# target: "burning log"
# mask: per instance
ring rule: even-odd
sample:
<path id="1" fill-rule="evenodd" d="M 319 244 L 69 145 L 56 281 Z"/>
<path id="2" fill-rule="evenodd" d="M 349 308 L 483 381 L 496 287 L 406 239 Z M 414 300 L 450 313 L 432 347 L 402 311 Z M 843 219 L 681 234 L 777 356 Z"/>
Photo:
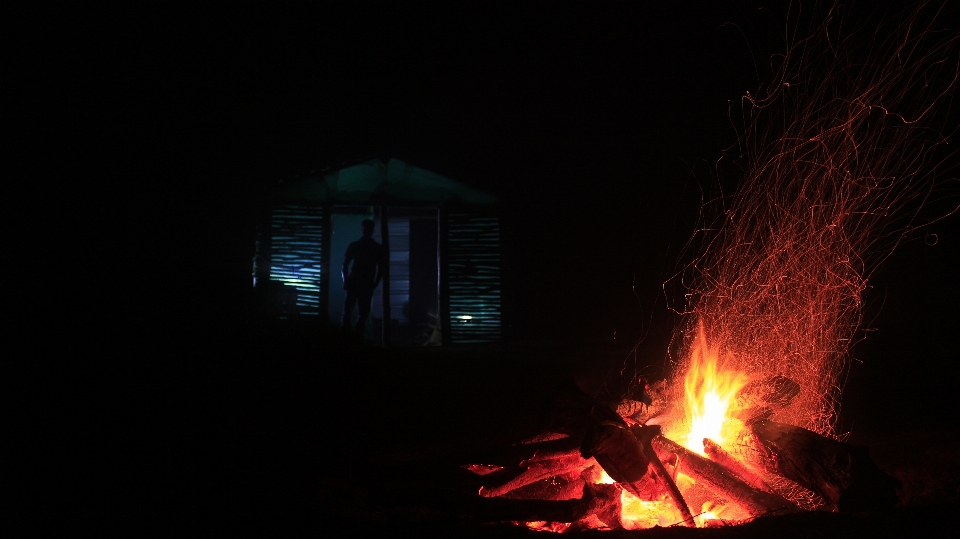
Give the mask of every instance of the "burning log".
<path id="1" fill-rule="evenodd" d="M 659 452 L 676 454 L 680 459 L 683 472 L 713 491 L 741 507 L 753 516 L 799 512 L 801 509 L 781 496 L 759 490 L 745 483 L 724 467 L 689 450 L 662 436 L 657 436 L 652 441 L 653 447 Z"/>
<path id="2" fill-rule="evenodd" d="M 675 482 L 674 477 L 669 474 L 652 446 L 652 440 L 656 437 L 661 435 L 661 429 L 659 425 L 634 427 L 630 430 L 640 443 L 645 457 L 649 460 L 651 473 L 664 487 L 680 513 L 686 526 L 695 527 L 695 522 L 688 505 Z"/>
<path id="3" fill-rule="evenodd" d="M 720 446 L 712 440 L 705 438 L 703 441 L 704 451 L 711 460 L 730 471 L 746 483 L 755 488 L 762 491 L 775 494 L 776 492 L 759 476 L 733 457 Z"/>
<path id="4" fill-rule="evenodd" d="M 425 499 L 432 508 L 451 513 L 461 517 L 487 522 L 528 522 L 539 521 L 573 523 L 580 521 L 594 515 L 607 526 L 619 528 L 620 499 L 619 491 L 615 485 L 588 485 L 584 487 L 582 498 L 578 499 L 560 500 L 516 499 L 497 497 L 488 498 L 473 496 L 461 496 L 449 493 L 427 493 Z"/>
<path id="5" fill-rule="evenodd" d="M 900 481 L 884 473 L 870 458 L 866 447 L 852 445 L 827 438 L 806 429 L 786 424 L 762 420 L 750 426 L 761 451 L 760 463 L 767 471 L 781 475 L 796 482 L 818 494 L 842 512 L 881 510 L 893 508 L 899 502 L 896 492 L 901 486 Z"/>
<path id="6" fill-rule="evenodd" d="M 590 474 L 591 469 L 598 466 L 591 461 L 591 465 L 577 474 L 569 474 L 549 477 L 527 486 L 510 492 L 505 497 L 517 499 L 567 500 L 581 498 L 584 494 L 584 489 L 587 482 L 585 478 Z"/>
<path id="7" fill-rule="evenodd" d="M 594 457 L 600 465 L 612 478 L 637 497 L 643 499 L 653 499 L 661 490 L 655 480 L 648 474 L 649 460 L 639 441 L 630 430 L 611 425 L 599 425 L 586 436 L 581 452 L 585 458 Z"/>
<path id="8" fill-rule="evenodd" d="M 459 463 L 467 462 L 478 464 L 492 465 L 504 467 L 521 466 L 531 461 L 559 458 L 578 451 L 582 444 L 583 438 L 570 436 L 552 440 L 532 443 L 521 443 L 497 449 L 460 454 L 451 458 Z"/>
<path id="9" fill-rule="evenodd" d="M 581 457 L 578 451 L 574 450 L 560 457 L 542 461 L 532 462 L 517 469 L 507 469 L 507 473 L 496 472 L 482 477 L 480 495 L 484 497 L 495 497 L 500 496 L 540 480 L 554 476 L 569 475 L 579 475 L 581 471 L 590 465 L 589 461 Z"/>
<path id="10" fill-rule="evenodd" d="M 610 528 L 618 529 L 622 527 L 620 522 L 621 508 L 621 501 L 620 490 L 616 485 L 598 484 L 584 484 L 584 498 L 588 498 L 590 502 L 587 516 L 594 515 L 604 524 Z"/>
<path id="11" fill-rule="evenodd" d="M 599 425 L 584 440 L 583 456 L 593 456 L 604 470 L 625 489 L 638 498 L 646 500 L 656 499 L 664 491 L 671 499 L 683 518 L 685 525 L 694 527 L 695 523 L 686 502 L 675 483 L 650 445 L 650 439 L 661 431 L 658 427 L 641 427 L 633 429 L 625 429 L 610 425 Z"/>
<path id="12" fill-rule="evenodd" d="M 575 436 L 582 436 L 597 424 L 607 423 L 625 428 L 627 427 L 624 419 L 609 407 L 600 403 L 571 383 L 553 395 L 546 403 L 541 413 L 540 422 L 541 427 L 547 431 L 567 434 Z"/>
<path id="13" fill-rule="evenodd" d="M 571 387 L 559 392 L 549 401 L 542 417 L 544 424 L 557 431 L 584 436 L 581 454 L 584 458 L 594 457 L 603 469 L 618 483 L 636 497 L 646 500 L 657 499 L 663 492 L 669 496 L 680 513 L 686 526 L 695 526 L 695 522 L 681 493 L 650 445 L 650 439 L 660 433 L 659 426 L 635 431 L 642 434 L 639 438 L 626 424 L 620 416 L 577 388 Z"/>

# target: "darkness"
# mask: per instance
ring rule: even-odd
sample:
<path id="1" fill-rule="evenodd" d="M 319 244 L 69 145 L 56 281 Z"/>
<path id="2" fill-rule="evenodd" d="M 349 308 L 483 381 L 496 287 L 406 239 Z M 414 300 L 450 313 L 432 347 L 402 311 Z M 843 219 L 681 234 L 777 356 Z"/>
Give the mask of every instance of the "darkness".
<path id="1" fill-rule="evenodd" d="M 573 343 L 621 353 L 643 339 L 649 365 L 660 361 L 675 320 L 666 309 L 661 285 L 675 270 L 684 244 L 695 226 L 701 196 L 717 191 L 716 160 L 735 139 L 727 107 L 763 81 L 765 56 L 777 49 L 785 6 L 760 0 L 680 3 L 546 3 L 292 8 L 252 5 L 224 8 L 164 5 L 55 9 L 4 16 L 9 45 L 3 57 L 16 93 L 4 111 L 4 125 L 19 135 L 7 151 L 25 165 L 12 183 L 10 222 L 27 229 L 45 245 L 13 272 L 46 282 L 24 327 L 40 331 L 34 342 L 42 381 L 20 384 L 25 401 L 52 411 L 78 445 L 122 447 L 131 430 L 178 456 L 190 452 L 181 440 L 208 430 L 224 406 L 211 395 L 236 395 L 252 375 L 231 360 L 248 299 L 256 215 L 277 186 L 316 171 L 373 156 L 398 158 L 496 195 L 504 213 L 509 329 L 511 343 Z M 866 301 L 870 333 L 856 348 L 843 410 L 844 427 L 878 430 L 893 424 L 957 426 L 953 390 L 960 375 L 954 338 L 960 295 L 960 216 L 953 215 L 926 229 L 938 241 L 917 237 L 898 250 L 877 274 Z M 156 460 L 158 450 L 117 451 L 117 460 Z M 39 388 L 84 403 L 83 411 L 40 397 Z M 132 474 L 104 471 L 125 486 L 138 485 Z M 944 27 L 957 28 L 960 18 L 945 12 Z M 869 6 L 856 4 L 852 14 L 873 13 Z M 295 372 L 276 367 L 280 379 Z M 37 249 L 19 233 L 23 248 Z"/>

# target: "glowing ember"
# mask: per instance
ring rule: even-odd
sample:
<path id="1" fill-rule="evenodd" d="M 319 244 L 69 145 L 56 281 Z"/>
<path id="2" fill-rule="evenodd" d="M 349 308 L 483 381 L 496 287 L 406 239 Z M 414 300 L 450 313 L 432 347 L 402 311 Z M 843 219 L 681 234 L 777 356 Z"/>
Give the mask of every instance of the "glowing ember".
<path id="1" fill-rule="evenodd" d="M 614 484 L 615 480 L 610 477 L 607 472 L 601 469 L 599 472 L 599 479 L 595 482 L 598 484 Z"/>
<path id="2" fill-rule="evenodd" d="M 645 529 L 657 526 L 666 527 L 682 522 L 683 518 L 671 504 L 664 501 L 647 501 L 638 499 L 627 491 L 623 490 L 621 496 L 621 523 L 625 529 Z"/>

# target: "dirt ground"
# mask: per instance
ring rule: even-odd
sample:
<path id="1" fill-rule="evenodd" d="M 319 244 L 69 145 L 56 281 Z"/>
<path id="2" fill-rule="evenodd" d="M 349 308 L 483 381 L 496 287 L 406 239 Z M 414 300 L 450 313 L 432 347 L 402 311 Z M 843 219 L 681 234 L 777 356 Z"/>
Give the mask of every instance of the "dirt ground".
<path id="1" fill-rule="evenodd" d="M 458 493 L 446 492 L 429 465 L 464 450 L 507 445 L 537 433 L 537 417 L 545 397 L 569 379 L 595 394 L 619 392 L 622 368 L 634 368 L 629 349 L 615 343 L 543 343 L 452 349 L 383 349 L 359 343 L 333 331 L 291 326 L 260 326 L 228 335 L 209 350 L 195 352 L 217 367 L 203 370 L 164 406 L 190 418 L 181 438 L 159 458 L 154 476 L 159 518 L 175 529 L 248 532 L 283 531 L 298 535 L 385 536 L 413 533 L 419 536 L 496 537 L 527 536 L 538 533 L 517 527 L 467 521 L 451 513 Z M 707 530 L 669 528 L 630 532 L 589 532 L 602 537 L 730 536 L 767 537 L 939 536 L 960 508 L 960 433 L 953 431 L 910 431 L 893 424 L 889 432 L 852 432 L 849 441 L 867 445 L 879 466 L 902 481 L 901 507 L 891 513 L 843 515 L 818 513 L 762 518 L 744 526 Z M 636 360 L 639 366 L 656 351 L 640 348 Z"/>

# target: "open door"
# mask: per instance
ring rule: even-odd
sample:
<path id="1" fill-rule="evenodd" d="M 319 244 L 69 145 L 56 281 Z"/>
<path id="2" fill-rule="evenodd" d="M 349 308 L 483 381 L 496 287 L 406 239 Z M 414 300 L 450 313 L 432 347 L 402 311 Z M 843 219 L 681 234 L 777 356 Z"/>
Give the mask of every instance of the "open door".
<path id="1" fill-rule="evenodd" d="M 438 214 L 436 208 L 389 208 L 390 281 L 389 285 L 390 303 L 389 317 L 383 316 L 382 285 L 374 293 L 365 339 L 380 342 L 384 324 L 388 323 L 392 345 L 421 345 L 426 343 L 432 335 L 439 316 L 437 286 L 438 281 L 437 258 Z M 375 217 L 376 207 L 337 206 L 333 208 L 331 219 L 332 229 L 330 255 L 331 278 L 327 311 L 331 321 L 340 323 L 345 298 L 340 273 L 347 247 L 361 237 L 361 221 L 372 218 L 376 223 L 373 239 L 382 244 L 381 223 Z M 354 308 L 354 317 L 358 311 Z"/>

